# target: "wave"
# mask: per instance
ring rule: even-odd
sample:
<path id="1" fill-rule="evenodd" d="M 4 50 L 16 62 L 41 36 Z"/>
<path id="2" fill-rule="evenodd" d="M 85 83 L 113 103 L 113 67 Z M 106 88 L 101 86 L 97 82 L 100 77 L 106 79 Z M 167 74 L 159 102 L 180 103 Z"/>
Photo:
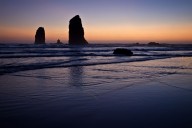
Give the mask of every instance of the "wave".
<path id="1" fill-rule="evenodd" d="M 82 66 L 101 65 L 108 64 L 125 63 L 143 61 L 158 59 L 162 59 L 174 57 L 192 57 L 192 47 L 189 47 L 189 45 L 163 45 L 155 47 L 144 45 L 136 45 L 118 44 L 109 45 L 111 44 L 95 45 L 90 45 L 83 47 L 79 46 L 61 45 L 55 45 L 51 44 L 47 45 L 37 45 L 15 44 L 8 45 L 4 44 L 0 44 L 0 75 L 22 71 L 49 68 L 58 68 L 65 67 Z M 133 51 L 134 56 L 130 57 L 123 56 L 119 57 L 113 55 L 113 50 L 120 47 L 123 48 L 127 48 Z"/>
<path id="2" fill-rule="evenodd" d="M 6 65 L 0 66 L 0 75 L 4 75 L 4 74 L 17 72 L 29 70 L 33 70 L 49 68 L 64 68 L 68 67 L 85 66 L 101 65 L 112 64 L 123 63 L 134 62 L 145 61 L 159 59 L 164 59 L 169 57 L 144 57 L 142 58 L 135 58 L 115 60 L 112 59 L 104 60 L 97 61 L 98 59 L 94 61 L 90 60 L 83 58 L 85 59 L 78 59 L 66 61 L 60 62 L 49 62 L 39 63 L 41 62 L 30 64 L 10 65 Z"/>

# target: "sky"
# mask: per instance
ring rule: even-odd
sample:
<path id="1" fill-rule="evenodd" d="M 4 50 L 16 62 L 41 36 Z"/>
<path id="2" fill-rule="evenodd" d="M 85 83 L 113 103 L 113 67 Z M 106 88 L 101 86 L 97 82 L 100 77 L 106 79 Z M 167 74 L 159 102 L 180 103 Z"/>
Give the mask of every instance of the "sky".
<path id="1" fill-rule="evenodd" d="M 69 20 L 76 15 L 80 15 L 85 32 L 85 37 L 89 42 L 98 43 L 110 42 L 119 43 L 133 43 L 137 42 L 144 43 L 152 41 L 166 43 L 192 43 L 192 0 L 0 0 L 0 43 L 34 43 L 34 39 L 35 33 L 38 27 L 44 27 L 46 32 L 46 43 L 54 43 L 58 39 L 65 43 L 68 43 L 68 31 Z"/>

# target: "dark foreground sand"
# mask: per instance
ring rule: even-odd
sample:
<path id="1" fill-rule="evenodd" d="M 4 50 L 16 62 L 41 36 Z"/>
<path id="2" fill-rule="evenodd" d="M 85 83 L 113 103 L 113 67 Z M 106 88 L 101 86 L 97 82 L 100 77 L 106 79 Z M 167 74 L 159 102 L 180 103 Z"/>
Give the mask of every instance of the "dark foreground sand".
<path id="1" fill-rule="evenodd" d="M 25 128 L 50 127 L 59 128 L 57 127 L 68 128 L 73 127 L 77 128 L 80 127 L 84 128 L 86 127 L 109 128 L 113 127 L 120 128 L 126 127 L 133 128 L 192 128 L 192 57 L 180 57 L 178 58 L 165 59 L 128 63 L 103 65 L 63 68 L 57 68 L 36 70 L 24 71 L 0 76 L 0 120 L 1 128 Z"/>

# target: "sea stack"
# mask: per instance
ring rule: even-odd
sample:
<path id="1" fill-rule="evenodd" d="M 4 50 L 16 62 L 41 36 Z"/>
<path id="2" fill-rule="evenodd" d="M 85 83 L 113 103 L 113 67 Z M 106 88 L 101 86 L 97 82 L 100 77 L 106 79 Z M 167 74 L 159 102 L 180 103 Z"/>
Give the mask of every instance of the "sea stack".
<path id="1" fill-rule="evenodd" d="M 45 44 L 45 31 L 43 27 L 39 27 L 36 32 L 35 39 L 35 44 Z"/>
<path id="2" fill-rule="evenodd" d="M 84 29 L 82 25 L 81 18 L 80 19 L 79 15 L 77 15 L 71 19 L 69 25 L 69 44 L 72 45 L 85 45 L 89 43 L 85 40 L 84 35 Z"/>
<path id="3" fill-rule="evenodd" d="M 59 38 L 57 41 L 57 44 L 62 44 L 62 43 Z"/>

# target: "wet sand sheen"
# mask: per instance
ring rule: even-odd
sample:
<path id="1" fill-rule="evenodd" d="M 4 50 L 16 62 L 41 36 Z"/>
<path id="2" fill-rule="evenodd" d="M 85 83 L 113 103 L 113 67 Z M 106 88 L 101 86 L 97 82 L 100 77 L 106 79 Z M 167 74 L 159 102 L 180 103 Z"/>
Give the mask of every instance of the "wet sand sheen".
<path id="1" fill-rule="evenodd" d="M 103 65 L 89 66 L 84 66 L 64 68 L 56 68 L 36 70 L 19 72 L 0 76 L 0 99 L 0 108 L 2 123 L 6 126 L 31 127 L 75 127 L 79 126 L 84 127 L 178 127 L 191 126 L 192 91 L 191 81 L 192 70 L 192 57 L 182 57 L 178 58 L 174 58 L 161 60 L 155 60 L 140 62 Z"/>

